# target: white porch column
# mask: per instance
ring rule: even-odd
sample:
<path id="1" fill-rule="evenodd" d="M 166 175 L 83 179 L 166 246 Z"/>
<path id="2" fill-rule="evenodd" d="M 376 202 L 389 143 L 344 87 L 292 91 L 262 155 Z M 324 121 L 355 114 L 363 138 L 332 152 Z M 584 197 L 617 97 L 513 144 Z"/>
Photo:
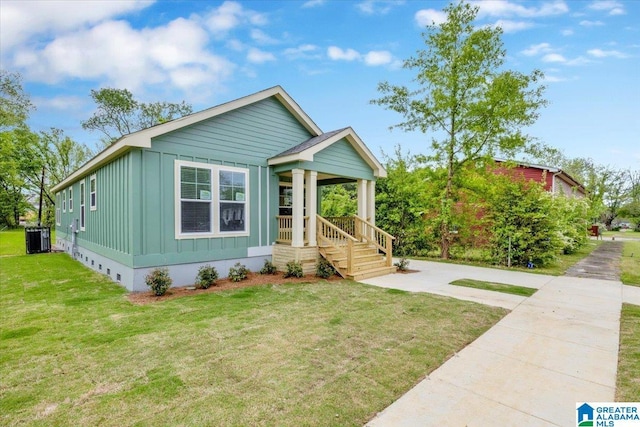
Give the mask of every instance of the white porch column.
<path id="1" fill-rule="evenodd" d="M 304 169 L 292 169 L 293 198 L 292 215 L 292 247 L 304 247 Z"/>
<path id="2" fill-rule="evenodd" d="M 367 180 L 357 180 L 357 216 L 361 218 L 366 220 L 367 216 Z"/>
<path id="3" fill-rule="evenodd" d="M 369 180 L 367 187 L 367 212 L 366 219 L 373 225 L 375 225 L 375 180 Z"/>
<path id="4" fill-rule="evenodd" d="M 307 228 L 306 230 L 308 243 L 309 246 L 317 246 L 316 235 L 316 224 L 317 202 L 317 171 L 306 171 L 305 175 L 306 197 L 306 213 L 308 217 Z"/>

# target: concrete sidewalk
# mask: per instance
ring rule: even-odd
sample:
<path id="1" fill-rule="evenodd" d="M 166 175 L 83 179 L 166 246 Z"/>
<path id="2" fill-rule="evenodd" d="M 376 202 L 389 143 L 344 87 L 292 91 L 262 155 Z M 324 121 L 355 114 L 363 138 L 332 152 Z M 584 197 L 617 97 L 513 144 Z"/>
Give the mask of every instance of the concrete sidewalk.
<path id="1" fill-rule="evenodd" d="M 371 421 L 367 426 L 464 426 L 511 425 L 560 426 L 575 425 L 575 403 L 590 401 L 613 401 L 615 394 L 619 333 L 619 321 L 622 298 L 622 283 L 614 281 L 547 276 L 449 264 L 412 261 L 410 267 L 420 270 L 416 273 L 390 275 L 363 281 L 374 285 L 416 291 L 431 292 L 506 307 L 513 310 L 491 329 L 452 358 Z M 531 298 L 503 296 L 489 291 L 470 292 L 447 283 L 458 278 L 470 278 L 540 288 Z"/>

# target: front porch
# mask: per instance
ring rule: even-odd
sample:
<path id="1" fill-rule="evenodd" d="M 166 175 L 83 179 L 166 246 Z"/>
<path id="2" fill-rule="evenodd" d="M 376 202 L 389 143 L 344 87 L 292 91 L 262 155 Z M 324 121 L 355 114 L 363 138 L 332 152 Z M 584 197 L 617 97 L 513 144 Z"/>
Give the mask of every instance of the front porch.
<path id="1" fill-rule="evenodd" d="M 386 171 L 351 128 L 346 128 L 319 135 L 268 160 L 269 165 L 277 175 L 279 182 L 276 243 L 273 248 L 272 261 L 278 269 L 284 269 L 289 261 L 297 261 L 302 263 L 305 274 L 315 273 L 317 260 L 321 256 L 328 260 L 342 277 L 356 280 L 396 271 L 392 264 L 392 236 L 375 226 L 375 183 L 377 178 L 386 176 Z M 323 218 L 320 214 L 321 194 L 319 187 L 353 182 L 357 189 L 357 204 L 355 215 L 346 217 Z"/>

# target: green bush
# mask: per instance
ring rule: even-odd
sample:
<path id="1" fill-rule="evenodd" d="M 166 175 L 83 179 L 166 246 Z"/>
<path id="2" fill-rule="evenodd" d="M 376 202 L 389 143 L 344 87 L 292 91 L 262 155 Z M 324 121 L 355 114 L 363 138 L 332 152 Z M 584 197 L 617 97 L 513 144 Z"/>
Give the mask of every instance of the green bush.
<path id="1" fill-rule="evenodd" d="M 215 285 L 215 282 L 218 278 L 218 273 L 215 267 L 210 266 L 206 265 L 199 268 L 198 273 L 196 280 L 196 285 L 198 288 L 205 289 Z"/>
<path id="2" fill-rule="evenodd" d="M 289 261 L 286 265 L 286 270 L 284 274 L 285 279 L 286 278 L 291 277 L 296 277 L 298 278 L 303 277 L 303 270 L 302 265 L 300 262 L 294 261 Z"/>
<path id="3" fill-rule="evenodd" d="M 153 293 L 157 296 L 161 296 L 165 294 L 167 290 L 171 287 L 172 283 L 172 279 L 170 278 L 168 269 L 166 268 L 157 268 L 153 270 L 145 277 L 145 281 L 148 287 L 150 287 Z"/>
<path id="4" fill-rule="evenodd" d="M 268 274 L 276 274 L 277 270 L 274 264 L 270 261 L 265 259 L 265 261 L 264 265 L 260 271 L 258 272 L 263 275 Z"/>
<path id="5" fill-rule="evenodd" d="M 408 269 L 409 263 L 410 261 L 406 258 L 402 257 L 404 258 L 400 258 L 400 260 L 393 264 L 396 266 L 399 271 L 407 271 Z"/>
<path id="6" fill-rule="evenodd" d="M 316 265 L 316 276 L 326 279 L 336 274 L 336 271 L 332 264 L 326 259 L 321 257 L 318 261 Z"/>
<path id="7" fill-rule="evenodd" d="M 238 282 L 243 280 L 247 278 L 249 271 L 246 267 L 239 262 L 237 262 L 234 266 L 230 268 L 228 277 L 229 276 L 230 280 L 234 282 Z"/>

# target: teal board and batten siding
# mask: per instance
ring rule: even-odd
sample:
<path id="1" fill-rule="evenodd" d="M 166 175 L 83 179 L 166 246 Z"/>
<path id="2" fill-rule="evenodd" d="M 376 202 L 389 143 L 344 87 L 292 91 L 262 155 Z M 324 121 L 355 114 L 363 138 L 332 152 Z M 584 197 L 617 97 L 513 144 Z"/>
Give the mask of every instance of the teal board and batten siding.
<path id="1" fill-rule="evenodd" d="M 346 177 L 354 179 L 374 180 L 375 178 L 372 169 L 345 138 L 336 142 L 319 152 L 315 154 L 313 162 L 304 161 L 294 162 L 274 167 L 274 171 L 279 172 L 289 171 L 293 167 L 325 173 L 342 177 Z"/>
<path id="2" fill-rule="evenodd" d="M 58 238 L 71 242 L 72 238 L 70 225 L 77 223 L 76 244 L 77 248 L 85 248 L 95 253 L 114 260 L 128 266 L 133 266 L 132 250 L 133 244 L 131 209 L 133 203 L 131 189 L 131 157 L 129 152 L 70 184 L 73 192 L 73 211 L 70 212 L 67 205 L 66 212 L 61 212 L 61 222 L 56 228 Z M 84 180 L 85 220 L 84 230 L 80 229 L 81 205 L 80 189 Z M 90 202 L 91 198 L 90 181 L 94 174 L 96 178 L 96 210 L 91 210 Z M 62 190 L 68 193 L 69 187 Z"/>
<path id="3" fill-rule="evenodd" d="M 134 231 L 134 267 L 194 263 L 248 257 L 248 248 L 269 246 L 275 238 L 277 227 L 275 220 L 278 203 L 278 177 L 267 165 L 267 159 L 309 138 L 311 134 L 276 100 L 270 98 L 153 139 L 151 148 L 141 150 L 140 154 L 134 156 L 140 167 L 134 167 L 134 181 L 140 182 L 140 201 L 134 205 Z M 250 232 L 248 236 L 175 239 L 175 160 L 214 164 L 242 168 L 249 171 L 248 226 Z M 214 213 L 214 222 L 218 219 Z"/>

